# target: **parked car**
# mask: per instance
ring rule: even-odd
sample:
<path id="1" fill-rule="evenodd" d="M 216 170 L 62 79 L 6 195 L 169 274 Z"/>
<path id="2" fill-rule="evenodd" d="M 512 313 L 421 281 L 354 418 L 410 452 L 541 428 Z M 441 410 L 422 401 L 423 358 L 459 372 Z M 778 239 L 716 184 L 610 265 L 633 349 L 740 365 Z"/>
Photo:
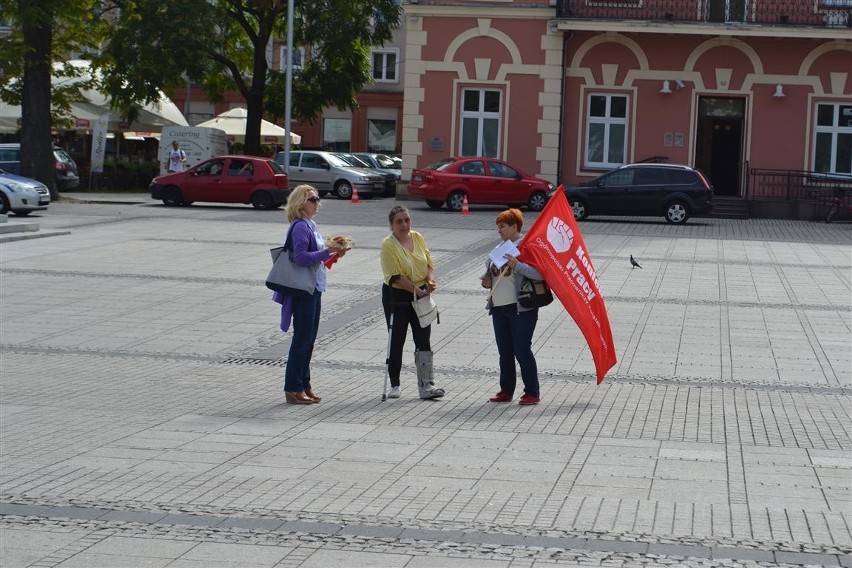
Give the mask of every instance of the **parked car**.
<path id="1" fill-rule="evenodd" d="M 638 163 L 619 167 L 587 183 L 565 187 L 564 191 L 577 220 L 584 219 L 590 215 L 641 216 L 654 216 L 661 215 L 671 224 L 683 224 L 690 216 L 709 213 L 713 206 L 714 194 L 712 186 L 700 171 L 685 165 L 650 163 Z"/>
<path id="2" fill-rule="evenodd" d="M 36 180 L 8 173 L 0 169 L 0 214 L 7 214 L 10 210 L 19 216 L 27 216 L 33 211 L 46 209 L 50 203 L 50 194 L 48 188 L 42 183 Z"/>
<path id="3" fill-rule="evenodd" d="M 65 150 L 59 147 L 54 147 L 53 152 L 54 156 L 56 177 L 55 180 L 57 190 L 61 192 L 76 188 L 79 184 L 79 178 L 77 166 L 75 162 Z M 4 143 L 0 145 L 0 168 L 10 173 L 20 175 L 21 171 L 21 154 L 20 143 Z"/>
<path id="4" fill-rule="evenodd" d="M 461 211 L 465 195 L 470 205 L 483 204 L 502 204 L 515 207 L 526 206 L 535 211 L 542 210 L 547 200 L 547 193 L 553 190 L 553 184 L 543 179 L 532 177 L 519 168 L 501 160 L 485 157 L 449 157 L 419 169 L 413 170 L 408 188 L 409 196 L 424 199 L 429 207 L 438 210 L 444 203 L 450 210 Z"/>
<path id="5" fill-rule="evenodd" d="M 280 207 L 286 202 L 289 192 L 288 176 L 280 165 L 270 159 L 239 155 L 226 155 L 208 159 L 185 171 L 155 177 L 150 184 L 150 191 L 152 199 L 161 199 L 165 205 L 189 205 L 196 201 L 227 203 L 249 203 L 257 209 L 271 209 Z"/>
<path id="6" fill-rule="evenodd" d="M 367 153 L 355 152 L 354 155 L 368 164 L 374 169 L 384 172 L 389 172 L 395 175 L 395 180 L 391 189 L 386 187 L 386 196 L 396 195 L 396 186 L 401 179 L 402 169 L 402 162 L 400 158 L 379 153 Z"/>
<path id="7" fill-rule="evenodd" d="M 381 176 L 384 180 L 384 186 L 382 196 L 388 196 L 395 195 L 397 182 L 400 176 L 390 171 L 374 167 L 371 163 L 352 153 L 342 153 L 336 152 L 335 155 L 339 157 L 352 167 L 368 170 Z"/>
<path id="8" fill-rule="evenodd" d="M 316 188 L 321 196 L 331 193 L 341 199 L 351 199 L 353 192 L 353 188 L 357 188 L 359 197 L 370 197 L 383 194 L 384 188 L 384 177 L 367 170 L 352 167 L 332 152 L 324 151 L 292 151 L 290 155 L 290 161 L 289 174 L 292 185 L 309 184 Z M 286 154 L 280 151 L 275 157 L 275 161 L 282 165 Z"/>

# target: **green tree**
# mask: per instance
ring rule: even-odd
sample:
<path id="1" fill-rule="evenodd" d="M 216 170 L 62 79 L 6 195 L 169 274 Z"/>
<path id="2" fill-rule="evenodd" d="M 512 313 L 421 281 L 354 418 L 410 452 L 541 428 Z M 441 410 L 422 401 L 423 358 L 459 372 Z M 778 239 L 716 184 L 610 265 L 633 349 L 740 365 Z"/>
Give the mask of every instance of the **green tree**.
<path id="1" fill-rule="evenodd" d="M 96 13 L 97 0 L 1 0 L 0 5 L 0 17 L 12 27 L 12 34 L 0 40 L 0 99 L 8 103 L 21 106 L 21 145 L 22 173 L 40 181 L 50 188 L 51 196 L 57 198 L 51 130 L 52 126 L 62 126 L 67 119 L 72 101 L 79 97 L 79 90 L 90 85 L 84 81 L 58 90 L 51 89 L 51 77 L 57 75 L 71 76 L 76 72 L 69 66 L 55 65 L 55 62 L 66 60 L 69 52 L 78 52 L 93 49 L 102 37 L 103 21 Z"/>
<path id="2" fill-rule="evenodd" d="M 249 154 L 260 153 L 260 126 L 265 111 L 277 118 L 284 116 L 284 74 L 269 69 L 267 54 L 273 38 L 283 40 L 286 36 L 287 0 L 215 0 L 187 3 L 146 0 L 112 0 L 120 8 L 115 31 L 99 62 L 104 72 L 109 93 L 120 106 L 127 108 L 132 102 L 155 102 L 157 89 L 173 92 L 189 79 L 203 85 L 211 101 L 217 101 L 227 89 L 236 89 L 244 96 L 248 113 L 245 150 Z M 294 46 L 309 46 L 310 57 L 294 83 L 292 116 L 312 120 L 328 105 L 356 109 L 356 95 L 370 80 L 369 46 L 382 44 L 390 39 L 401 18 L 401 8 L 397 0 L 301 0 L 295 3 Z"/>

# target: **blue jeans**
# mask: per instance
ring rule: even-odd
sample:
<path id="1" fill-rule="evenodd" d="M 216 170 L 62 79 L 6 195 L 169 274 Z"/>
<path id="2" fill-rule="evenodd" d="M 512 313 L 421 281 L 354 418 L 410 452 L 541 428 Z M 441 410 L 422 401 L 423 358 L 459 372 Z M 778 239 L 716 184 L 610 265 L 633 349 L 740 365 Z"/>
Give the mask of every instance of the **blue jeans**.
<path id="1" fill-rule="evenodd" d="M 300 392 L 311 388 L 310 363 L 319 325 L 321 310 L 321 292 L 315 290 L 313 295 L 306 299 L 293 298 L 293 335 L 289 351 L 285 372 L 284 390 L 288 392 Z"/>
<path id="2" fill-rule="evenodd" d="M 491 308 L 492 321 L 499 354 L 500 378 L 500 387 L 503 392 L 513 394 L 516 386 L 516 371 L 515 362 L 516 358 L 520 368 L 525 394 L 538 397 L 540 395 L 536 361 L 531 348 L 532 340 L 538 317 L 538 309 L 519 312 L 515 303 Z"/>

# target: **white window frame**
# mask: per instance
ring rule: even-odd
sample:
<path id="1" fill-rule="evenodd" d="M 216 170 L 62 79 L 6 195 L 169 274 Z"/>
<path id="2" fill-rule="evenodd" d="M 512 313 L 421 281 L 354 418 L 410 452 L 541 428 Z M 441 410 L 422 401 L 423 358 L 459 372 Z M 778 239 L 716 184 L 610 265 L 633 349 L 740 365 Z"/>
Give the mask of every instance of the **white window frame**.
<path id="1" fill-rule="evenodd" d="M 812 162 L 814 171 L 816 171 L 817 153 L 817 139 L 819 134 L 827 134 L 831 136 L 830 164 L 829 171 L 820 173 L 849 175 L 851 171 L 838 171 L 837 156 L 838 140 L 838 136 L 842 134 L 852 136 L 852 126 L 841 126 L 839 123 L 841 119 L 840 114 L 840 107 L 851 107 L 852 103 L 848 102 L 817 102 L 814 107 L 814 136 Z M 830 126 L 820 125 L 818 123 L 819 108 L 822 106 L 828 106 L 833 107 L 833 111 L 832 115 L 834 124 Z M 852 165 L 848 166 L 852 169 Z"/>
<path id="2" fill-rule="evenodd" d="M 286 71 L 288 58 L 287 55 L 287 46 L 280 46 L 279 58 L 279 67 L 280 71 Z M 299 56 L 300 64 L 293 65 L 293 71 L 298 72 L 302 70 L 305 60 L 305 51 L 304 47 L 294 47 L 294 53 L 298 52 Z"/>
<path id="3" fill-rule="evenodd" d="M 370 65 L 371 63 L 371 75 L 375 83 L 399 83 L 399 63 L 400 59 L 399 54 L 399 48 L 373 48 L 371 51 Z M 381 56 L 382 64 L 380 76 L 376 76 L 375 60 L 376 56 Z M 394 55 L 394 64 L 391 66 L 388 65 L 388 55 Z M 393 74 L 393 78 L 388 78 L 388 68 L 392 68 Z"/>
<path id="4" fill-rule="evenodd" d="M 622 151 L 622 155 L 626 161 L 627 156 L 629 134 L 629 121 L 630 99 L 627 94 L 617 93 L 589 93 L 587 98 L 586 115 L 586 125 L 583 146 L 584 150 L 583 157 L 584 167 L 591 169 L 611 169 L 623 165 L 625 161 L 614 162 L 609 159 L 609 153 L 610 147 L 609 142 L 612 125 L 624 125 L 624 139 Z M 603 161 L 599 162 L 590 161 L 590 145 L 591 127 L 598 124 L 604 124 Z M 605 117 L 591 117 L 591 107 L 592 97 L 604 97 L 606 101 Z M 611 117 L 612 100 L 614 97 L 625 98 L 625 117 Z"/>
<path id="5" fill-rule="evenodd" d="M 473 119 L 477 121 L 477 152 L 472 155 L 496 158 L 501 158 L 501 152 L 503 125 L 503 112 L 505 100 L 505 94 L 503 89 L 491 87 L 474 88 L 467 87 L 462 89 L 460 100 L 460 116 L 459 125 L 458 154 L 462 155 L 464 136 L 464 125 L 465 119 Z M 497 120 L 497 139 L 495 143 L 495 151 L 492 155 L 486 152 L 483 132 L 485 119 L 492 120 Z M 479 109 L 475 111 L 464 110 L 465 93 L 469 91 L 476 91 L 480 92 L 479 101 Z M 492 112 L 484 110 L 486 92 L 497 92 L 500 98 L 498 112 Z"/>

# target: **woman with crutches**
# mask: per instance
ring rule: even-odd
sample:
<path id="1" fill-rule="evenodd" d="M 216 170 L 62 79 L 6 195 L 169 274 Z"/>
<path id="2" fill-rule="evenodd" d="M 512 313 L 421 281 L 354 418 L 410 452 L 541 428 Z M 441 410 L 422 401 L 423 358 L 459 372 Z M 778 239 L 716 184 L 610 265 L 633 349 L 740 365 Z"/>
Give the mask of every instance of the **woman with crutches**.
<path id="1" fill-rule="evenodd" d="M 381 262 L 384 278 L 382 289 L 382 302 L 389 331 L 388 372 L 391 387 L 387 398 L 400 398 L 400 375 L 402 364 L 402 355 L 408 328 L 411 327 L 415 348 L 415 362 L 417 374 L 419 397 L 423 399 L 432 399 L 444 396 L 444 390 L 434 386 L 433 369 L 433 355 L 430 344 L 431 326 L 422 327 L 411 303 L 414 298 L 422 298 L 432 293 L 436 288 L 432 258 L 423 236 L 419 232 L 411 230 L 411 214 L 405 206 L 397 205 L 392 208 L 389 214 L 391 233 L 381 243 Z"/>

